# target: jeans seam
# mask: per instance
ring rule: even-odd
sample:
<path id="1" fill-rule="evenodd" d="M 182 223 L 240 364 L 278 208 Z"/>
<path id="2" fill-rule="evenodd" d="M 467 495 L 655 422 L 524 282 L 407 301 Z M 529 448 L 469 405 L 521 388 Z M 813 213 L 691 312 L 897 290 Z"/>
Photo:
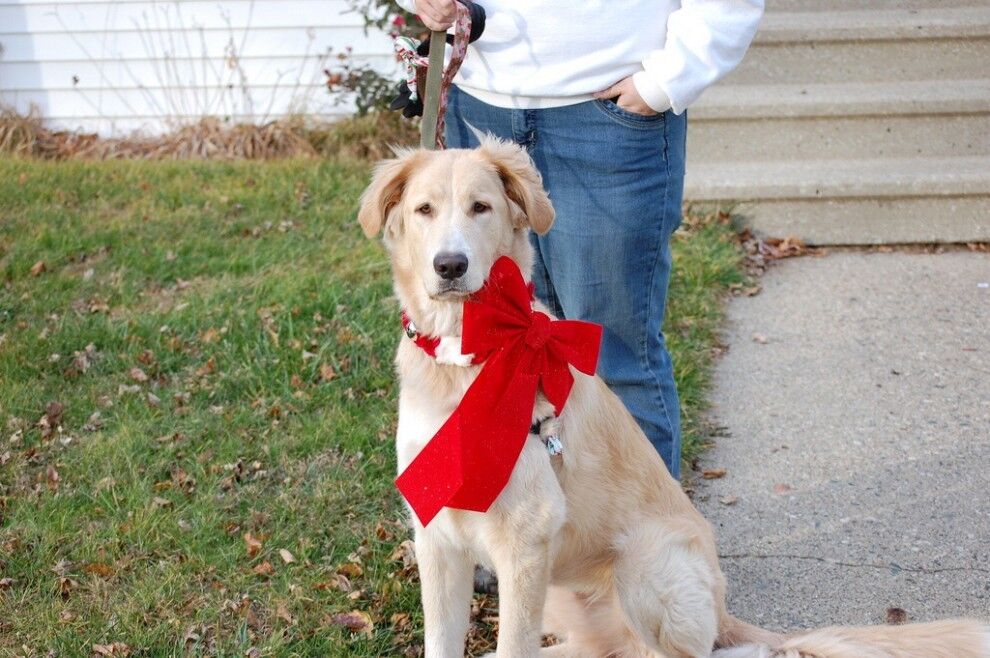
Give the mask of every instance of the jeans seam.
<path id="1" fill-rule="evenodd" d="M 664 126 L 664 166 L 666 170 L 664 182 L 662 222 L 660 228 L 660 239 L 657 248 L 648 288 L 647 323 L 652 315 L 655 303 L 655 286 L 661 259 L 664 253 L 663 245 L 666 228 L 668 198 L 670 187 L 670 167 L 668 155 L 668 128 L 666 120 Z M 674 425 L 668 408 L 662 392 L 662 383 L 658 371 L 659 364 L 654 363 L 654 357 L 647 348 L 647 344 L 649 335 L 647 330 L 644 334 L 641 350 L 645 363 L 640 362 L 649 372 L 654 380 L 655 392 L 671 435 L 672 448 L 677 439 L 674 435 Z M 660 318 L 660 330 L 662 334 L 663 318 Z M 671 454 L 672 461 L 679 456 Z M 678 465 L 671 463 L 672 468 Z"/>

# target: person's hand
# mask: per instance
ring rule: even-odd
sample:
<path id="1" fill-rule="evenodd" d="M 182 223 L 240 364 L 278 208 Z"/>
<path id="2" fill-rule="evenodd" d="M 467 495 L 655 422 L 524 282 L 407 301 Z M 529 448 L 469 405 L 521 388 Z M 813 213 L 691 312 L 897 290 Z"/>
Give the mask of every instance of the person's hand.
<path id="1" fill-rule="evenodd" d="M 651 116 L 659 114 L 644 101 L 635 86 L 631 75 L 607 88 L 594 94 L 597 99 L 602 100 L 614 99 L 615 103 L 621 108 L 627 111 L 645 116 Z"/>
<path id="2" fill-rule="evenodd" d="M 416 0 L 416 5 L 417 13 L 426 27 L 434 31 L 445 31 L 452 26 L 456 18 L 455 0 Z"/>

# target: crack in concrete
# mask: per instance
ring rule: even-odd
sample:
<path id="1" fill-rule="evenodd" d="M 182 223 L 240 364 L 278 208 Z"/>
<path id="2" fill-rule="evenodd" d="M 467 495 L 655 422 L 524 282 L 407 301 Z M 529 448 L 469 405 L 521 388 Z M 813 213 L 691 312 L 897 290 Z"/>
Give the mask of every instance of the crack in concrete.
<path id="1" fill-rule="evenodd" d="M 719 556 L 720 559 L 726 560 L 741 559 L 788 559 L 814 561 L 836 566 L 855 568 L 867 568 L 890 571 L 926 574 L 936 574 L 946 572 L 974 572 L 990 574 L 990 569 L 975 567 L 948 567 L 929 569 L 918 567 L 905 567 L 895 563 L 884 564 L 868 563 L 854 563 L 813 556 L 790 554 L 728 554 Z"/>

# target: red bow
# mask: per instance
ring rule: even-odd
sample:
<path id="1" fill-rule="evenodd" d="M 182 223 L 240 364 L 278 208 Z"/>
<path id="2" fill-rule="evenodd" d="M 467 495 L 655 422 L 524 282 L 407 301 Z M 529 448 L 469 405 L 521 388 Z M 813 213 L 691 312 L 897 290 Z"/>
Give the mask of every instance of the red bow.
<path id="1" fill-rule="evenodd" d="M 595 374 L 603 328 L 593 323 L 565 320 L 552 321 L 545 313 L 531 310 L 530 293 L 516 263 L 503 256 L 494 265 L 485 286 L 463 305 L 462 353 L 475 355 L 475 360 L 488 359 L 452 415 L 396 480 L 396 484 L 425 527 L 443 507 L 486 512 L 508 482 L 527 437 L 538 386 L 560 415 L 574 382 L 569 365 L 589 375 Z"/>

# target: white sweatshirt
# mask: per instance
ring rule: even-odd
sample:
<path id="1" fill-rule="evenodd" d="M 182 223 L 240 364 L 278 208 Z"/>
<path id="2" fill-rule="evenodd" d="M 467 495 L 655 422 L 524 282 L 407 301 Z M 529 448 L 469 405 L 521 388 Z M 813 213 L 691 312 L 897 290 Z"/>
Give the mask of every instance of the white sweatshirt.
<path id="1" fill-rule="evenodd" d="M 559 106 L 587 101 L 593 94 L 632 74 L 637 91 L 654 110 L 661 111 L 671 108 L 680 115 L 710 85 L 737 66 L 753 38 L 763 13 L 764 0 L 475 0 L 487 10 L 486 32 L 470 48 L 455 83 L 465 91 L 494 106 L 528 109 Z M 404 9 L 415 12 L 415 0 L 396 0 Z"/>

